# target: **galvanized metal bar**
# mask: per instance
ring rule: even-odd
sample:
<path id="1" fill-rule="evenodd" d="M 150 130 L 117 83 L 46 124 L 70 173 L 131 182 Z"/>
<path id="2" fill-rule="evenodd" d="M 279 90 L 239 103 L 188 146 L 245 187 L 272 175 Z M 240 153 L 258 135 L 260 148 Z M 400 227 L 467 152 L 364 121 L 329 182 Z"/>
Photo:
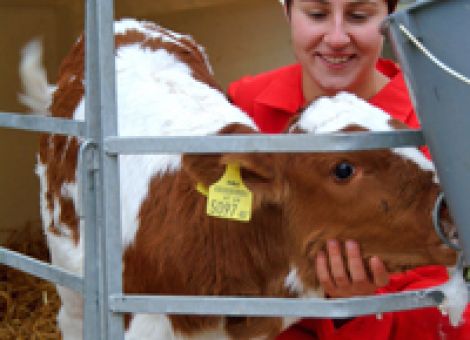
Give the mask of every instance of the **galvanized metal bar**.
<path id="1" fill-rule="evenodd" d="M 105 308 L 106 300 L 103 289 L 103 259 L 104 255 L 101 245 L 101 231 L 103 227 L 100 215 L 101 210 L 100 203 L 101 192 L 99 185 L 99 172 L 87 173 L 87 169 L 83 166 L 78 169 L 83 172 L 81 178 L 85 176 L 91 181 L 88 188 L 83 182 L 80 187 L 83 194 L 80 198 L 83 203 L 80 206 L 80 213 L 85 223 L 84 229 L 85 235 L 84 252 L 84 309 L 83 336 L 85 340 L 100 339 L 106 339 L 106 312 Z M 101 131 L 100 118 L 98 114 L 100 107 L 100 99 L 96 92 L 98 91 L 100 86 L 98 73 L 99 67 L 97 52 L 96 30 L 96 1 L 86 0 L 85 5 L 85 110 L 86 135 L 89 140 L 99 141 Z M 86 145 L 82 146 L 80 157 L 85 158 Z"/>
<path id="2" fill-rule="evenodd" d="M 64 270 L 58 267 L 38 260 L 14 251 L 1 247 L 0 248 L 0 263 L 4 264 L 35 276 L 65 287 L 69 288 L 77 292 L 82 293 L 83 291 L 83 279 L 80 277 L 74 274 Z"/>
<path id="3" fill-rule="evenodd" d="M 104 137 L 117 136 L 117 126 L 115 84 L 114 39 L 113 27 L 114 5 L 112 0 L 88 0 L 87 5 L 86 40 L 87 80 L 86 89 L 88 108 L 86 119 L 89 124 L 89 136 L 97 142 L 98 168 L 96 172 L 96 219 L 99 223 L 97 230 L 99 230 L 98 240 L 98 260 L 100 264 L 100 282 L 101 332 L 100 339 L 123 339 L 124 330 L 122 316 L 109 311 L 108 299 L 109 295 L 122 293 L 122 274 L 120 218 L 119 181 L 119 171 L 118 158 L 106 154 L 103 149 Z"/>
<path id="4" fill-rule="evenodd" d="M 366 150 L 420 145 L 425 144 L 420 130 L 402 130 L 400 131 L 343 133 L 327 134 L 302 134 L 270 135 L 266 134 L 258 135 L 202 136 L 180 137 L 110 137 L 105 139 L 105 151 L 110 154 L 138 154 L 161 153 L 208 153 L 231 152 L 316 152 L 337 151 Z"/>
<path id="5" fill-rule="evenodd" d="M 113 311 L 121 313 L 132 313 L 136 312 L 145 313 L 210 315 L 223 315 L 238 316 L 242 315 L 253 316 L 290 316 L 324 318 L 343 318 L 387 312 L 437 306 L 441 305 L 445 298 L 441 291 L 434 289 L 430 289 L 369 297 L 362 297 L 342 299 L 319 299 L 301 298 L 297 299 L 277 298 L 216 297 L 174 296 L 114 295 L 110 297 L 110 306 Z"/>
<path id="6" fill-rule="evenodd" d="M 14 113 L 0 112 L 0 128 L 10 128 L 20 130 L 35 131 L 40 132 L 53 133 L 65 135 L 84 136 L 85 130 L 85 126 L 84 122 L 67 119 L 39 116 Z"/>
<path id="7" fill-rule="evenodd" d="M 83 298 L 84 320 L 83 339 L 97 339 L 100 334 L 101 325 L 100 310 L 100 279 L 101 265 L 99 261 L 99 239 L 97 230 L 96 209 L 95 172 L 97 169 L 95 160 L 96 146 L 92 141 L 84 141 L 80 146 L 78 158 L 77 167 L 79 181 L 77 209 L 80 220 L 80 224 L 83 225 L 84 237 L 84 291 Z"/>

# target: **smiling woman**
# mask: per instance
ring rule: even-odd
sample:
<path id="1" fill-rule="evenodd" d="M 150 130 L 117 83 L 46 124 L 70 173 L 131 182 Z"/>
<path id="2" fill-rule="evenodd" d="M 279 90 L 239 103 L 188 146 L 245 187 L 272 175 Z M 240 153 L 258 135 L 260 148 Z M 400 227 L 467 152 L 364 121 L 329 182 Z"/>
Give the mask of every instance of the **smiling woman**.
<path id="1" fill-rule="evenodd" d="M 291 5 L 289 13 L 289 21 L 294 52 L 302 67 L 303 92 L 306 100 L 310 101 L 322 95 L 333 95 L 340 90 L 346 90 L 368 100 L 374 95 L 390 80 L 374 67 L 382 49 L 383 43 L 383 37 L 377 28 L 387 15 L 387 6 L 383 0 L 372 0 L 370 1 L 294 1 Z"/>

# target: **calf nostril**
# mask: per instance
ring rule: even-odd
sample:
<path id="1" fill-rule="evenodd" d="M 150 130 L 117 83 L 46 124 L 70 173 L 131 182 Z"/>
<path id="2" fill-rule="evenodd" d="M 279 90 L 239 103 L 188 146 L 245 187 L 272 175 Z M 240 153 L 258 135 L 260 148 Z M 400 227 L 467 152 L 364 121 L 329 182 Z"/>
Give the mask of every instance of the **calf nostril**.
<path id="1" fill-rule="evenodd" d="M 446 218 L 450 217 L 449 216 L 449 212 L 447 204 L 445 197 L 442 200 L 441 204 L 440 209 L 441 218 L 445 217 Z"/>
<path id="2" fill-rule="evenodd" d="M 458 240 L 458 232 L 456 227 L 450 214 L 447 203 L 444 196 L 444 198 L 441 204 L 440 211 L 440 220 L 441 226 L 447 238 L 455 244 Z"/>
<path id="3" fill-rule="evenodd" d="M 452 249 L 459 251 L 461 250 L 461 247 L 456 244 L 456 242 L 451 242 L 456 240 L 451 235 L 458 235 L 455 226 L 449 220 L 447 221 L 442 218 L 441 212 L 446 213 L 446 217 L 450 218 L 445 202 L 444 193 L 441 192 L 438 196 L 435 203 L 432 214 L 433 223 L 435 230 L 441 241 Z M 445 211 L 441 210 L 445 208 Z"/>

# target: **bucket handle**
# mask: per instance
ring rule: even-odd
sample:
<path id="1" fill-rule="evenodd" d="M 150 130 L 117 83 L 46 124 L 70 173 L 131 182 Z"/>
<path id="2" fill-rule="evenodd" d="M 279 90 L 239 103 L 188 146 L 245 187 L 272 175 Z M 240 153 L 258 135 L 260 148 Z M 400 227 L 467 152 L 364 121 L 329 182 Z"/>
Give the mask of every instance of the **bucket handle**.
<path id="1" fill-rule="evenodd" d="M 415 44 L 417 48 L 437 66 L 447 73 L 468 85 L 470 85 L 470 79 L 462 74 L 454 70 L 441 61 L 436 57 L 416 38 L 403 24 L 399 24 L 398 26 L 401 32 L 410 40 Z"/>

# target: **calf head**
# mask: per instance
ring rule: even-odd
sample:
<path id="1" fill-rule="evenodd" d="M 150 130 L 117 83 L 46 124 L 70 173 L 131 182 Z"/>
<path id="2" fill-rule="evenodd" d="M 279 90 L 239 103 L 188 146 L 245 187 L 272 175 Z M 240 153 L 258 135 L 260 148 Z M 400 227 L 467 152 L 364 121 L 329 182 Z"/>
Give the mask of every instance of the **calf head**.
<path id="1" fill-rule="evenodd" d="M 284 203 L 288 227 L 298 237 L 297 243 L 302 252 L 301 256 L 303 260 L 313 258 L 329 239 L 346 240 L 350 239 L 358 241 L 366 258 L 377 255 L 384 261 L 389 270 L 395 271 L 426 264 L 439 264 L 450 265 L 455 263 L 455 252 L 443 245 L 434 230 L 432 223 L 432 210 L 440 188 L 435 181 L 435 175 L 432 170 L 424 168 L 414 160 L 389 150 L 296 155 L 286 157 L 288 166 L 283 171 L 287 193 Z M 417 151 L 409 154 L 417 158 L 424 157 Z M 448 217 L 447 213 L 443 212 L 443 216 Z"/>
<path id="2" fill-rule="evenodd" d="M 229 154 L 209 156 L 184 156 L 183 161 L 184 166 L 194 179 L 210 185 L 222 175 L 224 165 L 232 162 L 240 164 L 242 176 L 247 186 L 254 194 L 254 215 L 268 214 L 273 205 L 282 210 L 282 218 L 278 220 L 282 227 L 272 229 L 283 231 L 287 267 L 297 269 L 304 283 L 314 289 L 318 286 L 315 273 L 315 255 L 324 248 L 327 240 L 336 239 L 341 241 L 352 239 L 360 243 L 364 258 L 378 255 L 392 272 L 422 265 L 435 264 L 451 265 L 455 263 L 455 252 L 441 243 L 433 228 L 432 211 L 440 188 L 431 162 L 416 148 L 346 152 L 274 154 Z M 383 112 L 346 94 L 342 97 L 321 100 L 303 113 L 300 119 L 291 129 L 291 133 L 349 132 L 375 130 L 394 130 L 399 125 Z M 225 129 L 223 133 L 255 133 L 251 129 L 240 126 L 232 126 Z M 323 114 L 326 108 L 335 111 L 334 117 Z M 451 225 L 448 213 L 444 210 L 441 215 Z M 313 120 L 319 115 L 323 115 L 322 123 Z M 344 101 L 347 105 L 343 117 Z"/>

